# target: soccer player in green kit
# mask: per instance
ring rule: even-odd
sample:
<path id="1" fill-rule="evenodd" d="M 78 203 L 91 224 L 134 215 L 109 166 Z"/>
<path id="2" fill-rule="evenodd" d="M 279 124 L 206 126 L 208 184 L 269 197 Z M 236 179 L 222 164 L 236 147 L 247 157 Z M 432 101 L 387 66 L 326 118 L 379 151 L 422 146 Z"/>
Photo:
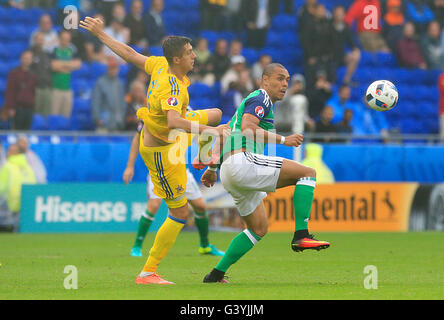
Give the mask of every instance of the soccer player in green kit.
<path id="1" fill-rule="evenodd" d="M 261 88 L 253 92 L 243 100 L 229 124 L 231 129 L 231 135 L 225 140 L 218 165 L 211 164 L 200 179 L 206 187 L 211 187 L 217 181 L 217 168 L 220 167 L 220 179 L 225 189 L 231 194 L 247 228 L 233 239 L 224 255 L 214 269 L 204 277 L 203 281 L 207 283 L 216 282 L 227 282 L 224 277 L 226 271 L 267 234 L 268 224 L 267 214 L 263 201 L 268 192 L 273 192 L 278 188 L 295 185 L 293 200 L 294 204 L 295 230 L 291 246 L 294 251 L 302 251 L 306 249 L 313 249 L 318 250 L 327 248 L 331 245 L 325 241 L 316 240 L 308 231 L 308 223 L 316 181 L 316 171 L 295 161 L 274 156 L 265 156 L 263 152 L 266 143 L 278 143 L 293 147 L 299 147 L 303 140 L 303 136 L 297 133 L 286 137 L 273 133 L 274 125 L 273 104 L 284 97 L 287 89 L 290 77 L 285 67 L 277 63 L 272 63 L 264 68 L 262 79 Z"/>

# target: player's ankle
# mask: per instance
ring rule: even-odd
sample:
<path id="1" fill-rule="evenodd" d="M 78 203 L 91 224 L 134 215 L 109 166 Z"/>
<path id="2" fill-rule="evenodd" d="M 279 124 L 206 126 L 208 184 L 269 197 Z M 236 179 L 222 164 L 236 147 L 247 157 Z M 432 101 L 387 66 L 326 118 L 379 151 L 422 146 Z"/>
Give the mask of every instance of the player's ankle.
<path id="1" fill-rule="evenodd" d="M 302 230 L 298 230 L 294 232 L 294 235 L 293 239 L 294 241 L 297 240 L 308 237 L 309 236 L 308 229 L 300 229 Z"/>

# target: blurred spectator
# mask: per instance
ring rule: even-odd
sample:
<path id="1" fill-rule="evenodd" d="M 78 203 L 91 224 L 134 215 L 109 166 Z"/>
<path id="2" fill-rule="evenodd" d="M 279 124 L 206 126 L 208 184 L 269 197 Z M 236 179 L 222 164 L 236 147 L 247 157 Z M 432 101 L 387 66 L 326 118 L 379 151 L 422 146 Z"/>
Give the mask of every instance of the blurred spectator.
<path id="1" fill-rule="evenodd" d="M 224 19 L 223 15 L 224 15 L 227 4 L 227 0 L 200 0 L 200 4 L 202 29 L 207 30 L 214 30 L 221 31 L 224 26 Z"/>
<path id="2" fill-rule="evenodd" d="M 33 56 L 31 51 L 25 51 L 21 54 L 20 61 L 20 65 L 12 70 L 8 75 L 5 93 L 5 102 L 4 107 L 8 113 L 8 117 L 11 118 L 11 129 L 16 130 L 29 130 L 31 126 L 35 107 L 35 92 L 37 81 L 35 76 L 30 70 L 33 60 Z"/>
<path id="3" fill-rule="evenodd" d="M 125 17 L 124 24 L 129 30 L 130 37 L 129 42 L 130 45 L 136 45 L 142 47 L 147 47 L 146 24 L 143 14 L 143 2 L 140 0 L 132 0 L 131 6 L 130 13 Z"/>
<path id="4" fill-rule="evenodd" d="M 5 198 L 9 209 L 14 214 L 18 214 L 21 207 L 21 189 L 23 184 L 36 184 L 36 179 L 32 169 L 27 162 L 25 155 L 20 153 L 17 145 L 10 145 L 7 152 L 7 159 L 5 165 L 0 170 L 0 195 Z"/>
<path id="5" fill-rule="evenodd" d="M 301 35 L 304 40 L 303 43 L 304 63 L 305 75 L 307 83 L 307 87 L 311 88 L 314 84 L 317 71 L 321 69 L 327 72 L 327 77 L 330 82 L 333 80 L 335 73 L 333 61 L 333 53 L 332 49 L 333 45 L 333 30 L 330 21 L 327 19 L 325 6 L 322 4 L 317 4 L 314 14 L 314 17 L 307 26 L 304 27 L 304 34 Z"/>
<path id="6" fill-rule="evenodd" d="M 115 6 L 122 5 L 122 1 L 120 0 L 93 0 L 94 2 L 94 7 L 99 13 L 103 15 L 104 19 L 104 21 L 107 25 L 112 20 L 113 16 L 113 11 Z M 123 15 L 121 22 L 123 22 L 124 16 L 126 15 Z"/>
<path id="7" fill-rule="evenodd" d="M 71 35 L 67 30 L 62 30 L 59 35 L 59 44 L 53 51 L 51 64 L 52 74 L 52 101 L 51 114 L 56 115 L 62 115 L 69 118 L 71 115 L 73 100 L 73 92 L 71 88 L 71 72 L 81 68 L 82 63 L 77 54 L 77 48 L 71 44 Z"/>
<path id="8" fill-rule="evenodd" d="M 345 21 L 345 8 L 342 6 L 336 6 L 333 11 L 333 19 L 332 23 L 333 27 L 332 34 L 333 38 L 332 45 L 334 69 L 335 70 L 339 67 L 346 66 L 346 72 L 341 82 L 348 84 L 351 80 L 360 61 L 361 53 L 355 42 L 353 33 Z M 336 71 L 334 74 L 334 78 L 336 78 Z"/>
<path id="9" fill-rule="evenodd" d="M 105 47 L 101 41 L 96 37 L 89 32 L 85 32 L 87 33 L 84 33 L 85 38 L 85 42 L 84 44 L 85 48 L 86 60 L 89 62 L 98 62 L 105 63 L 106 61 L 105 51 Z M 104 16 L 100 14 L 96 14 L 92 17 L 100 19 L 104 21 Z"/>
<path id="10" fill-rule="evenodd" d="M 9 6 L 12 8 L 21 9 L 19 10 L 25 9 L 25 1 L 23 0 L 9 0 Z"/>
<path id="11" fill-rule="evenodd" d="M 223 112 L 221 123 L 226 123 L 232 118 L 238 107 L 241 103 L 243 99 L 243 95 L 241 91 L 242 90 L 241 86 L 239 82 L 231 82 L 228 87 L 227 91 L 221 95 L 222 114 Z"/>
<path id="12" fill-rule="evenodd" d="M 126 96 L 126 103 L 127 103 L 125 119 L 125 130 L 130 131 L 137 130 L 137 125 L 138 127 L 139 120 L 136 115 L 138 108 L 145 106 L 146 102 L 146 91 L 145 84 L 137 80 L 136 80 L 131 83 L 129 92 Z"/>
<path id="13" fill-rule="evenodd" d="M 335 125 L 331 123 L 334 116 L 333 108 L 327 105 L 322 109 L 319 120 L 315 124 L 314 133 L 319 134 L 330 134 L 322 138 L 318 138 L 312 139 L 313 142 L 317 142 L 328 143 L 334 141 L 336 138 L 337 129 Z"/>
<path id="14" fill-rule="evenodd" d="M 433 12 L 427 4 L 422 0 L 408 0 L 406 3 L 406 19 L 414 23 L 417 31 L 420 35 L 425 32 L 428 24 L 435 19 Z"/>
<path id="15" fill-rule="evenodd" d="M 293 0 L 272 0 L 270 4 L 270 15 L 273 16 L 279 13 L 281 4 L 283 4 L 284 8 L 284 13 L 288 14 L 292 14 L 293 12 Z"/>
<path id="16" fill-rule="evenodd" d="M 427 34 L 421 37 L 421 46 L 422 52 L 427 64 L 428 69 L 444 69 L 443 57 L 444 58 L 442 46 L 440 32 L 441 34 L 439 22 L 435 21 L 431 21 L 427 28 Z"/>
<path id="17" fill-rule="evenodd" d="M 350 109 L 354 111 L 354 112 L 358 112 L 362 108 L 360 103 L 357 103 L 350 101 L 351 94 L 351 90 L 350 86 L 343 84 L 339 89 L 326 103 L 328 105 L 332 107 L 334 116 L 331 122 L 335 124 L 339 122 L 344 118 L 344 114 L 345 110 Z"/>
<path id="18" fill-rule="evenodd" d="M 30 50 L 33 54 L 33 62 L 31 66 L 31 71 L 35 74 L 37 83 L 36 82 L 35 101 L 35 112 L 41 115 L 46 116 L 50 114 L 51 110 L 52 81 L 51 70 L 51 59 L 49 54 L 43 50 L 44 36 L 41 32 L 36 32 L 33 40 L 34 44 Z"/>
<path id="19" fill-rule="evenodd" d="M 77 57 L 83 61 L 86 61 L 88 58 L 86 51 L 85 42 L 86 44 L 85 37 L 86 32 L 81 32 L 79 28 L 75 29 L 71 29 L 67 31 L 71 34 L 71 42 L 73 46 L 77 49 Z"/>
<path id="20" fill-rule="evenodd" d="M 221 38 L 216 41 L 214 53 L 210 57 L 206 66 L 205 65 L 206 72 L 214 73 L 215 81 L 219 82 L 226 71 L 230 68 L 231 62 L 227 52 L 227 41 Z"/>
<path id="21" fill-rule="evenodd" d="M 31 167 L 35 176 L 36 182 L 40 184 L 47 183 L 47 172 L 45 167 L 39 156 L 35 152 L 29 148 L 29 143 L 28 139 L 24 136 L 20 136 L 17 141 L 17 145 L 20 153 L 25 155 L 27 162 Z"/>
<path id="22" fill-rule="evenodd" d="M 106 20 L 108 23 L 109 24 L 114 20 L 116 20 L 123 24 L 124 21 L 126 16 L 127 16 L 126 9 L 124 3 L 120 2 L 115 4 L 114 3 L 112 10 L 110 19 Z"/>
<path id="23" fill-rule="evenodd" d="M 152 46 L 158 46 L 162 44 L 162 40 L 168 35 L 166 30 L 165 23 L 162 17 L 162 13 L 164 9 L 164 0 L 151 0 L 151 8 L 149 12 L 147 12 L 146 19 L 146 27 L 149 45 Z"/>
<path id="24" fill-rule="evenodd" d="M 443 21 L 444 17 L 444 0 L 434 0 L 430 1 L 430 6 L 434 14 L 435 18 L 435 20 L 439 21 Z"/>
<path id="25" fill-rule="evenodd" d="M 229 57 L 236 56 L 240 56 L 242 55 L 243 45 L 242 41 L 239 39 L 232 39 L 230 43 L 229 53 Z"/>
<path id="26" fill-rule="evenodd" d="M 113 19 L 110 24 L 109 26 L 104 29 L 105 33 L 106 33 L 116 40 L 123 43 L 128 44 L 129 39 L 130 35 L 129 31 L 123 24 L 119 19 Z M 111 49 L 106 46 L 105 45 L 104 52 L 105 56 L 107 57 L 111 56 L 117 59 L 117 60 L 120 64 L 124 64 L 126 63 L 121 57 L 114 53 Z"/>
<path id="27" fill-rule="evenodd" d="M 319 70 L 316 75 L 316 79 L 315 84 L 312 88 L 306 88 L 307 96 L 309 103 L 309 114 L 310 118 L 316 119 L 320 114 L 321 111 L 324 107 L 327 100 L 331 97 L 332 93 L 331 83 L 328 81 L 327 76 L 325 71 Z"/>
<path id="28" fill-rule="evenodd" d="M 222 94 L 226 93 L 229 87 L 230 83 L 234 82 L 238 84 L 243 76 L 242 80 L 246 80 L 245 78 L 246 64 L 245 66 L 246 61 L 243 56 L 232 56 L 231 59 L 231 66 L 226 73 L 222 76 L 221 81 L 221 88 Z M 245 84 L 245 91 L 253 91 L 253 86 L 252 81 L 248 78 Z"/>
<path id="29" fill-rule="evenodd" d="M 262 80 L 262 74 L 264 69 L 268 64 L 272 63 L 272 58 L 269 54 L 264 54 L 260 56 L 258 61 L 252 66 L 251 75 L 253 82 L 254 88 L 257 89 L 259 88 Z"/>
<path id="30" fill-rule="evenodd" d="M 322 161 L 323 149 L 322 145 L 314 143 L 309 143 L 305 145 L 305 157 L 302 161 L 301 164 L 308 166 L 316 170 L 316 184 L 330 184 L 336 182 L 333 174 L 329 167 Z"/>
<path id="31" fill-rule="evenodd" d="M 240 15 L 240 9 L 241 1 L 237 0 L 227 0 L 226 11 L 226 25 L 225 27 L 230 31 L 237 33 L 241 32 L 242 28 L 242 21 Z"/>
<path id="32" fill-rule="evenodd" d="M 336 124 L 337 133 L 342 134 L 352 134 L 353 132 L 352 122 L 353 118 L 353 110 L 351 109 L 345 109 L 342 120 Z"/>
<path id="33" fill-rule="evenodd" d="M 291 131 L 293 133 L 303 134 L 306 126 L 313 129 L 314 124 L 313 120 L 308 115 L 308 100 L 305 94 L 305 77 L 301 74 L 295 74 L 291 79 L 291 84 L 286 95 L 276 108 L 275 114 L 276 130 L 283 132 Z"/>
<path id="34" fill-rule="evenodd" d="M 53 24 L 51 18 L 49 14 L 43 14 L 39 20 L 39 27 L 31 33 L 30 40 L 30 47 L 34 46 L 33 40 L 34 42 L 34 36 L 36 32 L 41 32 L 44 36 L 43 50 L 51 55 L 56 45 L 57 47 L 59 41 L 57 33 L 53 28 Z"/>
<path id="35" fill-rule="evenodd" d="M 124 129 L 125 125 L 125 117 L 126 109 L 124 85 L 118 76 L 119 70 L 119 65 L 115 58 L 110 57 L 108 60 L 107 73 L 98 79 L 94 86 L 91 103 L 93 119 L 96 125 L 96 129 L 100 131 L 114 131 Z"/>
<path id="36" fill-rule="evenodd" d="M 206 70 L 206 65 L 210 59 L 211 53 L 208 48 L 208 40 L 205 38 L 198 38 L 194 50 L 196 57 L 192 76 L 195 78 L 195 81 L 200 81 L 212 85 L 214 84 L 214 74 L 209 74 Z M 205 77 L 209 76 L 209 78 Z"/>
<path id="37" fill-rule="evenodd" d="M 444 72 L 439 76 L 438 81 L 439 101 L 439 110 L 440 128 L 440 138 L 444 143 Z"/>
<path id="38" fill-rule="evenodd" d="M 265 44 L 267 33 L 270 26 L 270 11 L 269 7 L 272 1 L 273 0 L 243 0 L 241 3 L 241 15 L 246 27 L 247 46 L 255 48 L 263 48 Z"/>
<path id="39" fill-rule="evenodd" d="M 396 52 L 400 66 L 408 68 L 417 68 L 426 69 L 427 65 L 422 54 L 421 48 L 417 40 L 417 36 L 415 32 L 415 26 L 412 22 L 408 22 L 404 25 L 403 32 L 403 36 L 398 41 L 396 47 Z"/>
<path id="40" fill-rule="evenodd" d="M 345 20 L 350 27 L 356 22 L 356 32 L 363 49 L 372 52 L 389 52 L 389 49 L 384 39 L 381 34 L 381 25 L 380 21 L 382 17 L 380 4 L 380 0 L 355 0 L 349 8 L 346 15 Z"/>
<path id="41" fill-rule="evenodd" d="M 403 27 L 405 20 L 403 9 L 403 5 L 401 0 L 388 0 L 385 6 L 384 23 L 383 30 L 386 41 L 392 51 L 396 51 L 396 45 L 398 40 L 402 37 L 403 31 Z"/>
<path id="42" fill-rule="evenodd" d="M 308 39 L 303 38 L 308 34 L 305 31 L 307 26 L 311 25 L 313 20 L 314 20 L 316 8 L 318 3 L 317 4 L 317 0 L 305 0 L 305 4 L 298 9 L 297 14 L 298 25 L 299 37 L 302 46 L 304 46 L 304 42 Z"/>

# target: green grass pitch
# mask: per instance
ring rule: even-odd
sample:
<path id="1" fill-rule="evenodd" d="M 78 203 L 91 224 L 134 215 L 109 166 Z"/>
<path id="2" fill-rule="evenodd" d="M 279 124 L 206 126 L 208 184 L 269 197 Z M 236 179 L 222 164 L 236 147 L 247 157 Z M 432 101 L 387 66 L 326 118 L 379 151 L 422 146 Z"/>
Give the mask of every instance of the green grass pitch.
<path id="1" fill-rule="evenodd" d="M 0 299 L 115 299 L 178 300 L 243 299 L 254 300 L 341 299 L 444 299 L 444 233 L 435 232 L 413 233 L 318 233 L 315 237 L 332 242 L 328 250 L 296 253 L 290 249 L 291 233 L 270 233 L 228 271 L 230 284 L 202 284 L 203 276 L 214 267 L 220 258 L 209 256 L 200 256 L 197 251 L 198 233 L 183 231 L 172 249 L 159 267 L 158 272 L 168 280 L 175 282 L 175 286 L 143 286 L 135 284 L 135 279 L 145 262 L 146 256 L 140 258 L 130 257 L 129 253 L 135 234 L 0 234 Z M 236 233 L 212 232 L 210 236 L 211 242 L 224 251 Z M 66 265 L 74 265 L 78 272 L 78 289 L 64 289 L 64 279 L 71 274 L 63 273 Z M 366 265 L 375 265 L 377 272 L 377 289 L 366 289 L 364 283 L 369 274 L 363 273 Z M 148 233 L 143 252 L 146 255 L 153 242 L 154 233 Z"/>

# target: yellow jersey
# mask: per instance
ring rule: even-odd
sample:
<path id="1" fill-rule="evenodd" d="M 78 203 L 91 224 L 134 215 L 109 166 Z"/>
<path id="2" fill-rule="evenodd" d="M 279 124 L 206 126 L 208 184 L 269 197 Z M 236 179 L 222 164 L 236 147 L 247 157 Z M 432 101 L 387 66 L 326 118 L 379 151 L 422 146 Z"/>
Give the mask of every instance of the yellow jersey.
<path id="1" fill-rule="evenodd" d="M 145 63 L 145 72 L 151 76 L 151 79 L 147 94 L 147 106 L 140 108 L 137 112 L 137 117 L 143 121 L 145 126 L 153 136 L 163 141 L 173 143 L 176 141 L 174 134 L 170 136 L 171 129 L 168 128 L 167 115 L 167 110 L 174 110 L 180 113 L 183 118 L 185 118 L 188 104 L 189 104 L 189 97 L 187 88 L 190 84 L 190 80 L 185 76 L 182 82 L 176 76 L 168 72 L 169 66 L 165 57 L 161 56 L 149 56 Z"/>

